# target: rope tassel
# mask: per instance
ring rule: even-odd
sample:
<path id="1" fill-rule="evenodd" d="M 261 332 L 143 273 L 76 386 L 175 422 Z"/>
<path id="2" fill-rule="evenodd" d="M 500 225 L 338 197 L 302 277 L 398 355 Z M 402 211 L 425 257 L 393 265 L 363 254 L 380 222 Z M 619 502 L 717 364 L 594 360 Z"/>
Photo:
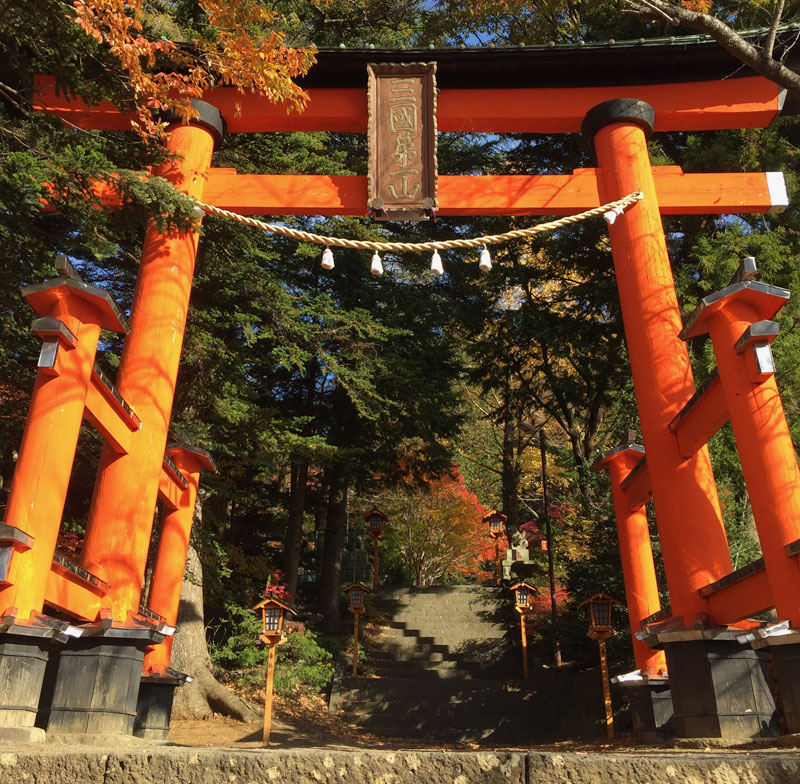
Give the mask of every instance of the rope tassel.
<path id="1" fill-rule="evenodd" d="M 383 274 L 383 267 L 380 255 L 376 251 L 373 256 L 371 262 L 371 267 L 370 271 L 372 275 L 378 276 Z"/>
<path id="2" fill-rule="evenodd" d="M 438 250 L 434 250 L 431 261 L 431 270 L 435 275 L 439 276 L 443 274 L 443 269 L 442 260 Z"/>
<path id="3" fill-rule="evenodd" d="M 326 270 L 330 270 L 334 268 L 335 264 L 333 254 L 330 248 L 326 247 L 324 251 L 322 256 L 321 267 Z"/>
<path id="4" fill-rule="evenodd" d="M 487 272 L 492 269 L 492 265 L 490 252 L 486 246 L 484 246 L 480 254 L 479 269 L 483 272 Z"/>

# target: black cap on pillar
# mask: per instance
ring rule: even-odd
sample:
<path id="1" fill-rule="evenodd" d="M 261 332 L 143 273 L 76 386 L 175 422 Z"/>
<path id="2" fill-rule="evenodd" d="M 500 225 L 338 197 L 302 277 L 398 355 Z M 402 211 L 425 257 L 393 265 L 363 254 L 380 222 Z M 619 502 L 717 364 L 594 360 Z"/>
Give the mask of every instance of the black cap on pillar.
<path id="1" fill-rule="evenodd" d="M 655 112 L 649 104 L 639 99 L 631 98 L 619 98 L 600 103 L 588 111 L 581 127 L 581 132 L 587 144 L 592 148 L 595 134 L 602 128 L 613 123 L 627 123 L 637 125 L 643 129 L 645 136 L 649 139 L 653 131 L 655 119 Z"/>
<path id="2" fill-rule="evenodd" d="M 215 139 L 215 146 L 219 146 L 226 133 L 226 123 L 220 112 L 216 107 L 209 103 L 198 99 L 191 99 L 191 106 L 198 112 L 198 117 L 192 119 L 189 124 L 202 127 L 209 131 Z M 162 119 L 168 123 L 181 123 L 181 118 L 173 112 L 163 112 Z"/>

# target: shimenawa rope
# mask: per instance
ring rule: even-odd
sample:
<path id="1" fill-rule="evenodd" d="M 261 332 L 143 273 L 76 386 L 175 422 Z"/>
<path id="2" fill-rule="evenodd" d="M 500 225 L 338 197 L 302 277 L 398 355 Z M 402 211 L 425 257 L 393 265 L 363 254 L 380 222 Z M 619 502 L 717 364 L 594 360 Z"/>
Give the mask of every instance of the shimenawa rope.
<path id="1" fill-rule="evenodd" d="M 622 198 L 583 212 L 523 229 L 514 230 L 499 234 L 482 236 L 473 238 L 413 243 L 407 242 L 380 242 L 357 240 L 321 235 L 280 225 L 268 223 L 246 216 L 197 201 L 197 206 L 205 213 L 227 218 L 258 229 L 288 237 L 329 247 L 338 247 L 382 252 L 401 251 L 410 252 L 436 250 L 447 250 L 457 248 L 477 248 L 501 243 L 513 239 L 528 237 L 582 221 L 588 218 L 603 215 L 609 224 L 628 207 L 643 198 L 643 193 L 636 191 Z"/>

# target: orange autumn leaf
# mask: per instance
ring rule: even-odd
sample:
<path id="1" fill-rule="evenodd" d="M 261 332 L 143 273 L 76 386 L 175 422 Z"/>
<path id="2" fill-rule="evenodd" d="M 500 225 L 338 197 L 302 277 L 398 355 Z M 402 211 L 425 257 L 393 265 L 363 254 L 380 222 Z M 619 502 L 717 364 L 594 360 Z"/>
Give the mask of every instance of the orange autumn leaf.
<path id="1" fill-rule="evenodd" d="M 190 100 L 202 97 L 204 91 L 216 86 L 233 86 L 242 92 L 253 91 L 273 102 L 287 104 L 287 110 L 304 108 L 308 96 L 292 80 L 306 73 L 315 60 L 314 47 L 294 48 L 284 45 L 284 34 L 269 27 L 275 22 L 275 13 L 254 0 L 197 0 L 206 17 L 207 26 L 187 43 L 151 38 L 145 32 L 143 0 L 74 0 L 75 22 L 90 36 L 107 49 L 126 75 L 137 118 L 133 124 L 144 137 L 161 134 L 164 126 L 156 112 L 172 112 L 185 122 L 197 116 Z"/>

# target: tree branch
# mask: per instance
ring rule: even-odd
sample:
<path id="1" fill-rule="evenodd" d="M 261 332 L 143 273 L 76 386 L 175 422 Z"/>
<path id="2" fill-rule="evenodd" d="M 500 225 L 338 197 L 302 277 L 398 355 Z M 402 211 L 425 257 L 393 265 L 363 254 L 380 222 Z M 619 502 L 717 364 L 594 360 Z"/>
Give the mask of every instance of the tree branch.
<path id="1" fill-rule="evenodd" d="M 625 11 L 648 21 L 665 21 L 674 26 L 683 26 L 707 34 L 737 59 L 759 74 L 792 92 L 800 94 L 800 74 L 788 68 L 773 57 L 774 43 L 783 9 L 783 0 L 777 0 L 775 11 L 766 44 L 765 49 L 760 50 L 742 37 L 735 30 L 711 15 L 699 13 L 665 0 L 625 0 Z"/>

